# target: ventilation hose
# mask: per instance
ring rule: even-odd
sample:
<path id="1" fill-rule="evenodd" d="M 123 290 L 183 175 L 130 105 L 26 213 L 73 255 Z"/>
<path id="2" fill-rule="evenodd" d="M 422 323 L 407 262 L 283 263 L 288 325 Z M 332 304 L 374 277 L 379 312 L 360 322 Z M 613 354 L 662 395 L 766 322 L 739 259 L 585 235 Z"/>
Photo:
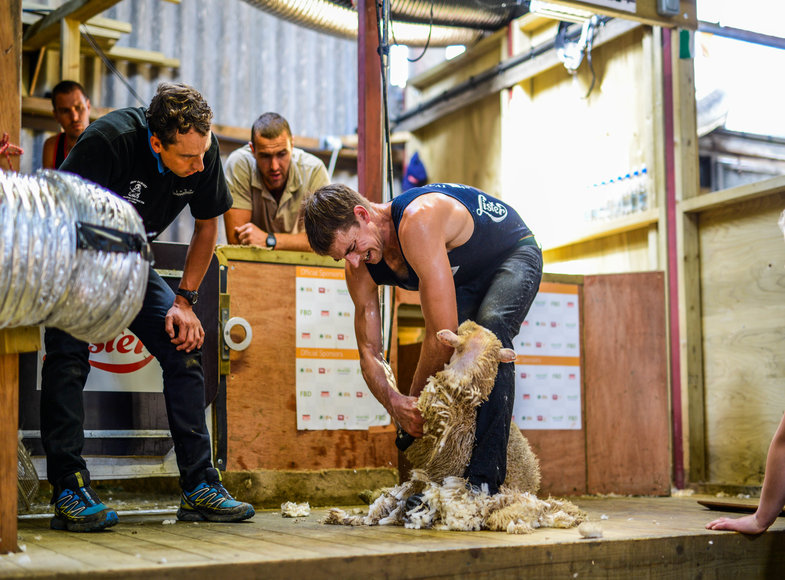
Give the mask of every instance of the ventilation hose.
<path id="1" fill-rule="evenodd" d="M 132 206 L 111 192 L 72 174 L 43 169 L 32 176 L 0 171 L 0 328 L 37 325 L 56 327 L 85 342 L 104 342 L 116 336 L 130 324 L 142 306 L 152 257 L 142 221 Z"/>

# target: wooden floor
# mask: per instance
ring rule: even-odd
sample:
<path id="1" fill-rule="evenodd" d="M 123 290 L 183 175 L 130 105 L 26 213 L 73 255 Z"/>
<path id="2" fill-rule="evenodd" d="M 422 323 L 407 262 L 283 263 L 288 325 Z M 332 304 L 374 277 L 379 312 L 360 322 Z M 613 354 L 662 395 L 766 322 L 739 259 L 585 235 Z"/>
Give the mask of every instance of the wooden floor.
<path id="1" fill-rule="evenodd" d="M 751 538 L 734 533 L 706 531 L 703 524 L 720 514 L 698 505 L 694 496 L 667 498 L 579 498 L 574 502 L 588 512 L 591 520 L 601 524 L 604 534 L 601 539 L 583 540 L 576 530 L 539 529 L 529 536 L 490 532 L 452 532 L 409 530 L 399 527 L 357 527 L 329 526 L 318 523 L 326 510 L 313 510 L 309 518 L 283 519 L 278 511 L 262 511 L 248 522 L 233 524 L 169 522 L 175 518 L 173 510 L 149 515 L 121 512 L 120 523 L 110 530 L 92 535 L 50 531 L 48 518 L 19 519 L 19 543 L 26 551 L 0 557 L 0 578 L 175 578 L 227 580 L 286 578 L 296 580 L 361 578 L 365 579 L 392 578 L 617 578 L 629 579 L 670 578 L 726 579 L 785 578 L 785 518 L 781 518 L 766 534 Z"/>

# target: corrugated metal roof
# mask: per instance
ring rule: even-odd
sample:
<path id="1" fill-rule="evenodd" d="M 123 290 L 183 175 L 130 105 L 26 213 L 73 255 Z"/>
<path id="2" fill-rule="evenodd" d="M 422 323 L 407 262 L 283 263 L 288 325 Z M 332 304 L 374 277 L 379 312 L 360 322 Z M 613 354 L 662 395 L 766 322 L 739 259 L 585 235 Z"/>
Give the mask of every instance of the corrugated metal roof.
<path id="1" fill-rule="evenodd" d="M 212 0 L 188 1 L 175 4 L 152 0 L 124 0 L 106 12 L 105 16 L 133 24 L 133 32 L 119 41 L 118 45 L 158 51 L 181 61 L 180 69 L 158 69 L 145 65 L 118 63 L 117 68 L 127 76 L 135 90 L 147 104 L 160 80 L 174 80 L 191 84 L 200 90 L 214 111 L 215 122 L 225 125 L 248 127 L 264 111 L 276 111 L 288 119 L 294 134 L 314 137 L 349 134 L 356 132 L 357 106 L 357 51 L 355 42 L 328 35 L 276 18 L 240 0 Z M 104 79 L 102 105 L 111 107 L 134 106 L 137 102 L 120 80 L 110 74 Z"/>

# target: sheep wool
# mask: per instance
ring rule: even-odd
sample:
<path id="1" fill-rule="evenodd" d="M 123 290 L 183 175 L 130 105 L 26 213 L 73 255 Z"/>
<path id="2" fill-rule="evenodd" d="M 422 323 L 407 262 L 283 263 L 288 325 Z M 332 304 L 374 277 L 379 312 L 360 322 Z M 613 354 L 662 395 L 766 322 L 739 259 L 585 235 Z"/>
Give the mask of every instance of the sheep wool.
<path id="1" fill-rule="evenodd" d="M 475 433 L 477 407 L 488 398 L 494 384 L 499 362 L 513 362 L 516 353 L 504 347 L 493 333 L 470 320 L 460 325 L 457 334 L 447 330 L 438 331 L 438 339 L 456 349 L 443 370 L 430 377 L 419 398 L 417 406 L 424 418 L 424 436 L 413 443 L 405 453 L 414 468 L 409 481 L 395 487 L 384 489 L 370 506 L 366 515 L 353 515 L 337 508 L 330 510 L 322 523 L 343 525 L 401 525 L 411 529 L 430 528 L 461 531 L 490 530 L 518 534 L 530 533 L 541 527 L 570 528 L 586 520 L 586 514 L 571 502 L 553 499 L 541 500 L 536 497 L 541 479 L 538 460 L 527 441 L 515 424 L 511 424 L 507 456 L 507 476 L 499 492 L 491 497 L 486 490 L 473 488 L 461 477 L 470 459 Z M 407 508 L 407 499 L 416 494 L 421 494 L 420 502 Z"/>

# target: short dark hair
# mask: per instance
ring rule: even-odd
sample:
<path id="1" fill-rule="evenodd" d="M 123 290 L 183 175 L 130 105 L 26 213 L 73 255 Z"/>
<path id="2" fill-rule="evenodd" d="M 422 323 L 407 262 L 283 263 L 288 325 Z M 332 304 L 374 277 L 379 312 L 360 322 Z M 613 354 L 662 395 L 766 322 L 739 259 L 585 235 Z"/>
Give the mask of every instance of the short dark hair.
<path id="1" fill-rule="evenodd" d="M 308 240 L 314 252 L 320 255 L 327 255 L 333 243 L 337 232 L 346 230 L 357 223 L 357 219 L 354 213 L 354 208 L 359 205 L 371 210 L 370 202 L 362 195 L 345 185 L 337 183 L 322 186 L 303 202 L 304 222 Z"/>
<path id="2" fill-rule="evenodd" d="M 146 112 L 146 117 L 150 131 L 159 138 L 165 147 L 175 143 L 177 134 L 187 134 L 192 128 L 203 136 L 208 135 L 210 130 L 213 114 L 209 106 L 200 93 L 194 88 L 186 84 L 163 82 L 158 85 L 157 91 Z"/>
<path id="3" fill-rule="evenodd" d="M 257 136 L 267 139 L 273 139 L 284 133 L 291 139 L 292 135 L 289 124 L 285 118 L 278 114 L 273 112 L 266 112 L 259 117 L 253 124 L 251 134 L 251 142 L 253 143 L 254 137 Z"/>
<path id="4" fill-rule="evenodd" d="M 78 82 L 70 80 L 64 80 L 55 85 L 55 86 L 52 90 L 50 95 L 53 108 L 56 108 L 55 97 L 60 94 L 69 94 L 75 90 L 79 90 L 84 96 L 86 100 L 90 100 L 83 86 Z"/>

